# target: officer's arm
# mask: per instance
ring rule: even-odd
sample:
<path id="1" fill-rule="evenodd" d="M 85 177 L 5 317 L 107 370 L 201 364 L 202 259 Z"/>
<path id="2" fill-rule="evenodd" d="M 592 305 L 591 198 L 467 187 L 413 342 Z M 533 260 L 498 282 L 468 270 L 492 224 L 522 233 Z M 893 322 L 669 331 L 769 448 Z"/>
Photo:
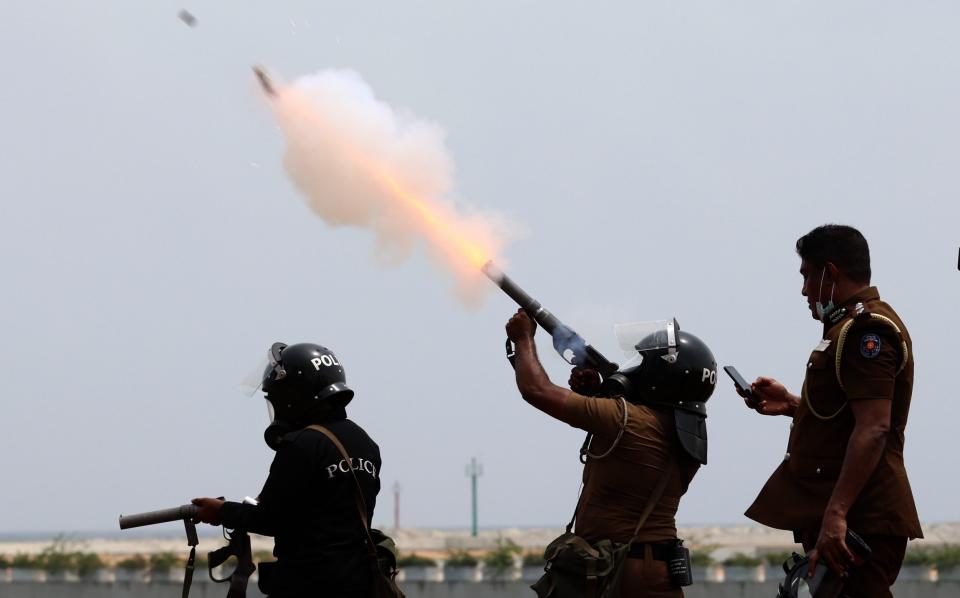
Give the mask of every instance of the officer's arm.
<path id="1" fill-rule="evenodd" d="M 278 528 L 283 527 L 285 519 L 289 514 L 308 471 L 308 460 L 300 448 L 291 443 L 284 443 L 277 452 L 271 465 L 270 473 L 260 494 L 259 506 L 226 501 L 220 509 L 220 518 L 224 526 L 230 529 L 239 529 L 267 536 L 274 536 Z"/>
<path id="2" fill-rule="evenodd" d="M 892 405 L 895 384 L 902 358 L 899 336 L 884 327 L 871 326 L 868 321 L 866 325 L 859 323 L 850 330 L 841 357 L 839 373 L 843 382 L 846 396 L 855 419 L 855 425 L 849 441 L 840 475 L 828 508 L 845 515 L 879 462 L 890 430 Z"/>
<path id="3" fill-rule="evenodd" d="M 827 507 L 827 511 L 845 518 L 850 508 L 875 470 L 883 453 L 890 427 L 892 401 L 880 399 L 854 401 L 849 403 L 856 421 L 849 440 L 843 463 L 836 486 Z"/>
<path id="4" fill-rule="evenodd" d="M 846 397 L 855 420 L 854 428 L 850 436 L 839 476 L 827 506 L 823 522 L 823 530 L 834 529 L 839 536 L 841 527 L 836 524 L 845 520 L 851 507 L 874 472 L 882 456 L 890 430 L 894 387 L 901 360 L 899 337 L 883 329 L 878 330 L 856 326 L 849 334 L 841 356 L 840 375 L 844 385 Z"/>
<path id="5" fill-rule="evenodd" d="M 514 364 L 517 386 L 524 400 L 551 416 L 560 419 L 566 398 L 569 391 L 552 383 L 539 360 L 534 340 L 535 325 L 525 312 L 519 310 L 507 324 L 508 337 L 515 343 L 515 353 Z"/>

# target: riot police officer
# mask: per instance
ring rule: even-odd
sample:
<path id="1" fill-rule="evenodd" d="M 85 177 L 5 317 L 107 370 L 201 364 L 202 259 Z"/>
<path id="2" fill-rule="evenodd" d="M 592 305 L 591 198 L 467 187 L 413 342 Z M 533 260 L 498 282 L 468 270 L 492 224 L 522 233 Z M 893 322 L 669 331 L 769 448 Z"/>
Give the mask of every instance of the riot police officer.
<path id="1" fill-rule="evenodd" d="M 346 384 L 344 370 L 335 354 L 323 346 L 306 343 L 289 345 L 274 343 L 260 381 L 268 406 L 271 422 L 265 433 L 265 441 L 276 453 L 257 505 L 226 502 L 213 498 L 199 498 L 192 501 L 201 508 L 198 518 L 203 522 L 275 537 L 274 562 L 260 564 L 259 586 L 270 597 L 316 596 L 365 597 L 371 593 L 371 567 L 366 546 L 367 536 L 358 512 L 358 488 L 370 522 L 380 487 L 380 449 L 362 428 L 347 418 L 345 408 L 355 394 Z M 333 441 L 312 425 L 318 425 L 335 434 L 350 459 L 344 457 Z"/>
<path id="2" fill-rule="evenodd" d="M 596 371 L 575 369 L 571 376 L 571 391 L 551 383 L 537 356 L 534 340 L 535 324 L 522 309 L 506 323 L 507 335 L 515 344 L 514 360 L 518 390 L 526 401 L 552 417 L 590 433 L 581 453 L 585 461 L 583 488 L 575 515 L 576 535 L 593 545 L 605 539 L 617 544 L 631 544 L 620 573 L 620 595 L 642 598 L 682 598 L 682 589 L 690 580 L 681 579 L 682 565 L 689 566 L 688 554 L 677 537 L 675 515 L 681 498 L 700 466 L 707 462 L 706 404 L 716 385 L 716 362 L 708 347 L 695 335 L 680 330 L 675 321 L 643 326 L 632 325 L 629 339 L 621 338 L 621 345 L 633 348 L 636 359 L 602 381 Z M 550 571 L 533 589 L 552 587 L 566 582 L 561 578 L 549 579 Z M 585 590 L 572 587 L 566 595 L 585 595 Z M 668 574 L 668 561 L 678 566 L 676 576 Z"/>

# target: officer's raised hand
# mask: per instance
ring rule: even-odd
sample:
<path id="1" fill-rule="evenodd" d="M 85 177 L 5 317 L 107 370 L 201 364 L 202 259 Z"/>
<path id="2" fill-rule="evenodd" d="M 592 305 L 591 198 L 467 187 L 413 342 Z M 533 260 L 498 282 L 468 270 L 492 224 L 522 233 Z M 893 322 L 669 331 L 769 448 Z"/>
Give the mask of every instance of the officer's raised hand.
<path id="1" fill-rule="evenodd" d="M 574 367 L 571 372 L 568 382 L 570 389 L 581 395 L 588 396 L 597 396 L 600 391 L 602 383 L 600 374 L 595 370 L 587 368 Z"/>
<path id="2" fill-rule="evenodd" d="M 517 343 L 528 340 L 532 340 L 536 330 L 536 323 L 523 309 L 519 309 L 506 324 L 506 332 L 509 339 L 515 343 Z"/>
<path id="3" fill-rule="evenodd" d="M 799 398 L 789 393 L 785 387 L 775 379 L 767 377 L 759 377 L 755 382 L 751 384 L 752 400 L 738 389 L 738 393 L 743 397 L 747 406 L 764 415 L 793 415 L 799 404 Z"/>

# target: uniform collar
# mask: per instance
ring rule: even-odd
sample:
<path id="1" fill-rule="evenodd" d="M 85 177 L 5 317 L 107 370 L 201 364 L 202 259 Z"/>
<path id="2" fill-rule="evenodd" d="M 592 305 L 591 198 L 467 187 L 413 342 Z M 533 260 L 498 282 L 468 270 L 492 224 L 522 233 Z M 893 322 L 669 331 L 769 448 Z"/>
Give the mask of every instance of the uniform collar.
<path id="1" fill-rule="evenodd" d="M 877 287 L 870 286 L 854 294 L 832 312 L 824 323 L 824 333 L 823 337 L 826 338 L 827 332 L 852 313 L 855 315 L 861 312 L 865 303 L 880 299 Z"/>
<path id="2" fill-rule="evenodd" d="M 851 308 L 858 303 L 865 303 L 869 301 L 873 301 L 879 299 L 880 295 L 876 287 L 871 286 L 864 289 L 850 297 L 843 305 L 844 307 Z"/>

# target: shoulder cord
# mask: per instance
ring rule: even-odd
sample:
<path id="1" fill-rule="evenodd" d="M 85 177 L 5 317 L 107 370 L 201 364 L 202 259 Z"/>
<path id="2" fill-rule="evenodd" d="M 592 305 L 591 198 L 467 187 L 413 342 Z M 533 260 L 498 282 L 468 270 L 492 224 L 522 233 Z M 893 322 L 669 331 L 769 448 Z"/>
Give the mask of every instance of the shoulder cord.
<path id="1" fill-rule="evenodd" d="M 664 470 L 660 477 L 657 485 L 649 496 L 639 517 L 638 521 L 628 542 L 628 546 L 633 544 L 642 526 L 646 521 L 654 508 L 659 501 L 673 472 L 673 459 L 669 457 L 664 461 Z M 572 518 L 566 527 L 566 532 L 570 534 L 581 506 L 587 502 L 586 499 L 587 495 L 581 492 Z"/>
<path id="2" fill-rule="evenodd" d="M 360 484 L 355 472 L 352 467 L 352 460 L 347 452 L 336 436 L 331 431 L 324 427 L 316 424 L 307 426 L 325 435 L 336 447 L 346 462 L 355 483 L 355 494 L 357 510 L 365 532 L 368 542 L 368 551 L 373 559 L 377 559 L 376 546 L 370 531 L 365 502 Z"/>
<path id="3" fill-rule="evenodd" d="M 672 474 L 673 460 L 668 457 L 664 462 L 664 472 L 661 476 L 656 487 L 649 496 L 628 544 L 633 544 L 640 529 L 647 519 L 655 506 L 659 501 Z M 628 419 L 628 413 L 626 401 L 623 397 L 619 397 L 624 411 L 621 428 L 611 448 L 599 456 L 592 455 L 588 450 L 590 440 L 592 435 L 588 435 L 581 452 L 581 460 L 585 462 L 585 457 L 600 459 L 609 455 L 619 442 L 625 429 Z M 566 527 L 566 532 L 570 534 L 581 506 L 587 503 L 588 494 L 582 493 L 583 485 L 581 483 L 581 491 L 572 517 Z"/>
<path id="4" fill-rule="evenodd" d="M 842 390 L 846 390 L 841 378 L 841 363 L 844 345 L 850 329 L 854 323 L 855 319 L 850 319 L 842 325 L 838 340 L 835 359 L 835 375 Z M 901 340 L 902 361 L 897 371 L 898 375 L 907 365 L 909 358 L 909 350 L 906 342 L 903 338 L 902 332 L 898 325 L 891 319 L 879 314 L 869 313 L 870 317 L 878 320 L 892 327 Z M 808 396 L 805 382 L 802 389 L 802 398 L 806 403 L 811 413 L 819 419 L 825 421 L 833 419 L 839 415 L 849 403 L 845 401 L 835 412 L 829 415 L 823 415 L 815 410 Z"/>
<path id="5" fill-rule="evenodd" d="M 589 449 L 592 443 L 593 433 L 588 433 L 580 450 L 580 461 L 585 464 L 588 459 L 601 459 L 609 456 L 616 447 L 621 439 L 626 427 L 628 420 L 628 407 L 625 399 L 621 395 L 619 398 L 623 412 L 619 431 L 615 439 L 607 451 L 598 455 L 591 453 Z"/>

